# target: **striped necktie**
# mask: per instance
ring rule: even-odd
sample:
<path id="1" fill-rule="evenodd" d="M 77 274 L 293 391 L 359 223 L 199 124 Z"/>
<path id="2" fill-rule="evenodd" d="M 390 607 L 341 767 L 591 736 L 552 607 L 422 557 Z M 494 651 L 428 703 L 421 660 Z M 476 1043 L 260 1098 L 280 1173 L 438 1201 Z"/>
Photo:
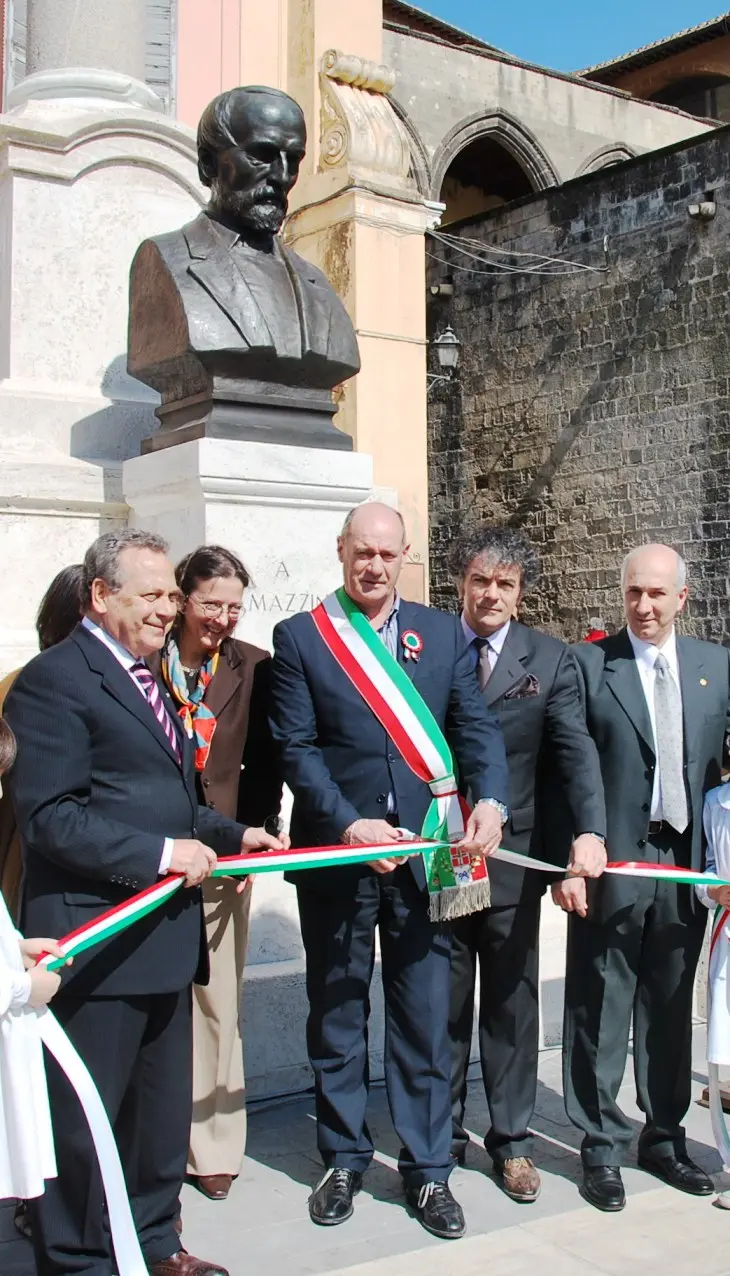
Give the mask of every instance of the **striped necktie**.
<path id="1" fill-rule="evenodd" d="M 156 679 L 144 661 L 138 661 L 132 666 L 130 671 L 140 685 L 151 708 L 168 741 L 178 763 L 182 760 L 178 736 L 172 721 L 165 705 Z"/>

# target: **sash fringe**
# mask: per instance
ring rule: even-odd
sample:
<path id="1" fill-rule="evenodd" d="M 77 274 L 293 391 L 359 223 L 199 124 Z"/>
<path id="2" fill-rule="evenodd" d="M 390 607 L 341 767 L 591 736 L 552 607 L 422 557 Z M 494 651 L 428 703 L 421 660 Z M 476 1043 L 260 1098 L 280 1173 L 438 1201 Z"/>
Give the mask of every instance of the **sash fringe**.
<path id="1" fill-rule="evenodd" d="M 491 894 L 489 879 L 485 879 L 465 885 L 444 887 L 437 892 L 429 895 L 429 919 L 435 923 L 445 922 L 480 911 L 490 906 Z"/>

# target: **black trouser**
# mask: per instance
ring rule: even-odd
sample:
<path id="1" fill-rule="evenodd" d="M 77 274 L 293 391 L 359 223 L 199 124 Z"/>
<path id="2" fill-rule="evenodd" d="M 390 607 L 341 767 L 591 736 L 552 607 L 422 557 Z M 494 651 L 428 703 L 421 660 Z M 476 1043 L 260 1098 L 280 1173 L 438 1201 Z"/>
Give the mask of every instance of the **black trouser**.
<path id="1" fill-rule="evenodd" d="M 122 998 L 94 998 L 84 1001 L 61 995 L 54 1000 L 53 1009 L 92 1074 L 115 1132 L 141 1248 L 148 1266 L 178 1252 L 181 1248 L 174 1224 L 179 1212 L 178 1199 L 186 1167 L 192 1104 L 192 1048 L 190 988 L 178 993 Z M 45 1055 L 59 1177 L 48 1182 L 45 1194 L 30 1204 L 38 1276 L 110 1276 L 116 1269 L 111 1250 L 100 1172 L 86 1120 L 73 1090 L 54 1060 Z"/>
<path id="2" fill-rule="evenodd" d="M 449 1035 L 452 1053 L 452 1111 L 454 1156 L 463 1151 L 469 1142 L 464 1126 L 468 1066 L 471 1046 L 477 964 L 479 968 L 479 1040 L 482 1074 L 492 1125 L 484 1141 L 489 1154 L 500 1163 L 509 1158 L 531 1155 L 531 1138 L 527 1131 L 534 1111 L 537 1078 L 539 1012 L 538 1003 L 538 951 L 540 896 L 518 906 L 489 908 L 453 922 Z"/>
<path id="3" fill-rule="evenodd" d="M 368 1046 L 369 989 L 374 965 L 376 929 L 379 929 L 385 1002 L 385 1079 L 392 1120 L 403 1145 L 398 1168 L 409 1186 L 447 1179 L 451 1168 L 450 1068 L 447 1025 L 450 941 L 449 931 L 428 921 L 428 897 L 417 885 L 408 863 L 386 875 L 368 874 L 349 898 L 329 896 L 298 887 L 298 901 L 307 966 L 307 987 L 310 1009 L 307 1025 L 308 1051 L 315 1078 L 318 1147 L 326 1167 L 336 1166 L 363 1172 L 372 1160 L 373 1144 L 365 1119 L 369 1085 Z"/>
<path id="4" fill-rule="evenodd" d="M 708 915 L 689 885 L 609 875 L 589 884 L 588 918 L 569 917 L 564 1039 L 564 1093 L 568 1116 L 583 1133 L 582 1156 L 586 1166 L 619 1166 L 632 1136 L 632 1125 L 615 1103 L 624 1076 L 632 1018 L 634 1070 L 638 1104 L 646 1119 L 640 1138 L 641 1152 L 656 1156 L 681 1155 L 686 1150 L 682 1122 L 691 1098 L 691 1022 L 694 980 Z M 646 859 L 669 865 L 690 863 L 690 837 L 670 831 L 651 836 Z"/>

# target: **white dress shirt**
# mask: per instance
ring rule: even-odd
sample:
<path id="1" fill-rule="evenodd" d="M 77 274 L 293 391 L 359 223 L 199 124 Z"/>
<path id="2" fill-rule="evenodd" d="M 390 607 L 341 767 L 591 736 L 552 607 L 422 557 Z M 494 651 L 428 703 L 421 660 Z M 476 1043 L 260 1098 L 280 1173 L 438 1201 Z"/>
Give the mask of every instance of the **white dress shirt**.
<path id="1" fill-rule="evenodd" d="M 491 672 L 493 671 L 501 652 L 508 633 L 511 621 L 508 621 L 488 637 L 488 655 Z M 471 628 L 462 611 L 461 622 L 467 644 L 471 645 L 475 639 L 481 637 Z M 479 649 L 471 646 L 475 659 L 475 666 L 479 659 Z"/>
<path id="2" fill-rule="evenodd" d="M 627 633 L 634 653 L 636 664 L 647 705 L 655 744 L 656 764 L 654 776 L 650 818 L 653 821 L 662 819 L 661 780 L 659 761 L 656 745 L 656 728 L 654 695 L 656 674 L 655 662 L 660 650 L 667 662 L 669 670 L 678 690 L 681 704 L 681 688 L 675 630 L 673 628 L 662 648 L 638 638 L 629 627 Z"/>
<path id="3" fill-rule="evenodd" d="M 105 645 L 129 676 L 131 681 L 146 701 L 147 699 L 145 690 L 132 672 L 132 667 L 138 662 L 139 658 L 132 655 L 127 649 L 87 616 L 80 623 L 96 638 Z M 164 875 L 168 872 L 173 852 L 173 839 L 168 837 L 163 839 L 163 848 L 158 872 L 160 876 Z"/>

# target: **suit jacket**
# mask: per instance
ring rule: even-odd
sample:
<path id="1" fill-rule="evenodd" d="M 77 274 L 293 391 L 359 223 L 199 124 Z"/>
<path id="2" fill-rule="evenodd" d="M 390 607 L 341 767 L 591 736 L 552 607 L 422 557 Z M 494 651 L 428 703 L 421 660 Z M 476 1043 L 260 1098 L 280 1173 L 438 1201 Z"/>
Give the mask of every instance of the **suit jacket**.
<path id="1" fill-rule="evenodd" d="M 579 672 L 588 728 L 597 746 L 606 792 L 608 860 L 646 860 L 652 851 L 647 846 L 656 755 L 648 709 L 629 637 L 625 629 L 596 643 L 582 643 L 572 648 Z M 728 719 L 730 688 L 730 652 L 725 647 L 687 637 L 676 638 L 683 707 L 685 774 L 691 813 L 691 867 L 701 870 L 704 858 L 702 811 L 705 793 L 719 783 Z"/>
<path id="2" fill-rule="evenodd" d="M 343 305 L 324 274 L 277 239 L 276 249 L 287 269 L 297 307 L 302 339 L 302 359 L 276 359 L 275 343 L 266 318 L 233 255 L 239 248 L 230 248 L 204 211 L 192 222 L 178 230 L 144 241 L 135 255 L 130 275 L 129 372 L 154 387 L 166 398 L 170 387 L 171 363 L 175 360 L 175 377 L 179 377 L 179 361 L 185 361 L 185 393 L 199 393 L 207 387 L 206 371 L 217 355 L 236 354 L 235 376 L 246 376 L 246 361 L 249 354 L 257 361 L 249 376 L 269 381 L 328 389 L 358 372 L 360 363 L 354 327 Z M 272 364 L 265 377 L 261 371 L 261 354 L 268 351 Z M 231 376 L 231 370 L 222 366 L 215 370 Z M 181 397 L 179 386 L 173 397 Z"/>
<path id="3" fill-rule="evenodd" d="M 566 863 L 572 833 L 593 832 L 606 836 L 606 817 L 598 753 L 585 724 L 575 662 L 565 643 L 513 621 L 483 694 L 487 706 L 497 714 L 505 741 L 509 771 L 509 820 L 503 832 L 502 844 L 508 849 L 560 864 Z M 552 879 L 538 871 L 526 871 L 492 860 L 489 867 L 493 906 L 512 906 L 543 892 Z M 569 834 L 560 845 L 552 834 L 552 822 L 559 809 L 562 818 L 567 799 Z"/>
<path id="4" fill-rule="evenodd" d="M 79 625 L 69 638 L 32 660 L 20 673 L 8 697 L 4 713 L 18 740 L 18 756 L 9 779 L 23 845 L 25 874 L 20 918 L 26 934 L 60 937 L 157 881 L 164 837 L 202 839 L 221 855 L 239 851 L 243 827 L 196 803 L 192 746 L 181 730 L 182 766 L 146 701 L 112 653 L 90 631 Z M 78 957 L 64 976 L 64 988 L 71 996 L 125 996 L 178 991 L 207 974 L 200 890 L 181 888 L 166 904 L 116 937 Z"/>
<path id="5" fill-rule="evenodd" d="M 268 715 L 272 656 L 266 651 L 243 641 L 227 639 L 222 643 L 216 672 L 206 691 L 205 703 L 216 716 L 216 727 L 205 767 L 198 777 L 203 800 L 209 808 L 247 825 L 262 826 L 267 817 L 278 815 L 281 803 L 282 785 L 278 755 L 269 730 Z M 149 660 L 150 667 L 159 675 L 162 660 L 159 656 Z"/>
<path id="6" fill-rule="evenodd" d="M 279 623 L 274 630 L 271 727 L 281 751 L 284 777 L 294 796 L 291 830 L 293 846 L 339 844 L 345 829 L 358 818 L 385 818 L 389 791 L 395 794 L 400 825 L 419 833 L 431 799 L 429 787 L 412 772 L 393 742 L 326 648 L 309 614 L 300 614 Z M 460 772 L 473 794 L 507 802 L 507 768 L 500 727 L 481 699 L 458 618 L 402 599 L 399 610 L 399 658 L 446 736 Z M 348 896 L 362 877 L 373 872 L 365 865 L 296 873 L 296 881 L 315 891 Z M 405 660 L 400 635 L 406 629 L 414 629 L 424 640 L 419 661 Z"/>

